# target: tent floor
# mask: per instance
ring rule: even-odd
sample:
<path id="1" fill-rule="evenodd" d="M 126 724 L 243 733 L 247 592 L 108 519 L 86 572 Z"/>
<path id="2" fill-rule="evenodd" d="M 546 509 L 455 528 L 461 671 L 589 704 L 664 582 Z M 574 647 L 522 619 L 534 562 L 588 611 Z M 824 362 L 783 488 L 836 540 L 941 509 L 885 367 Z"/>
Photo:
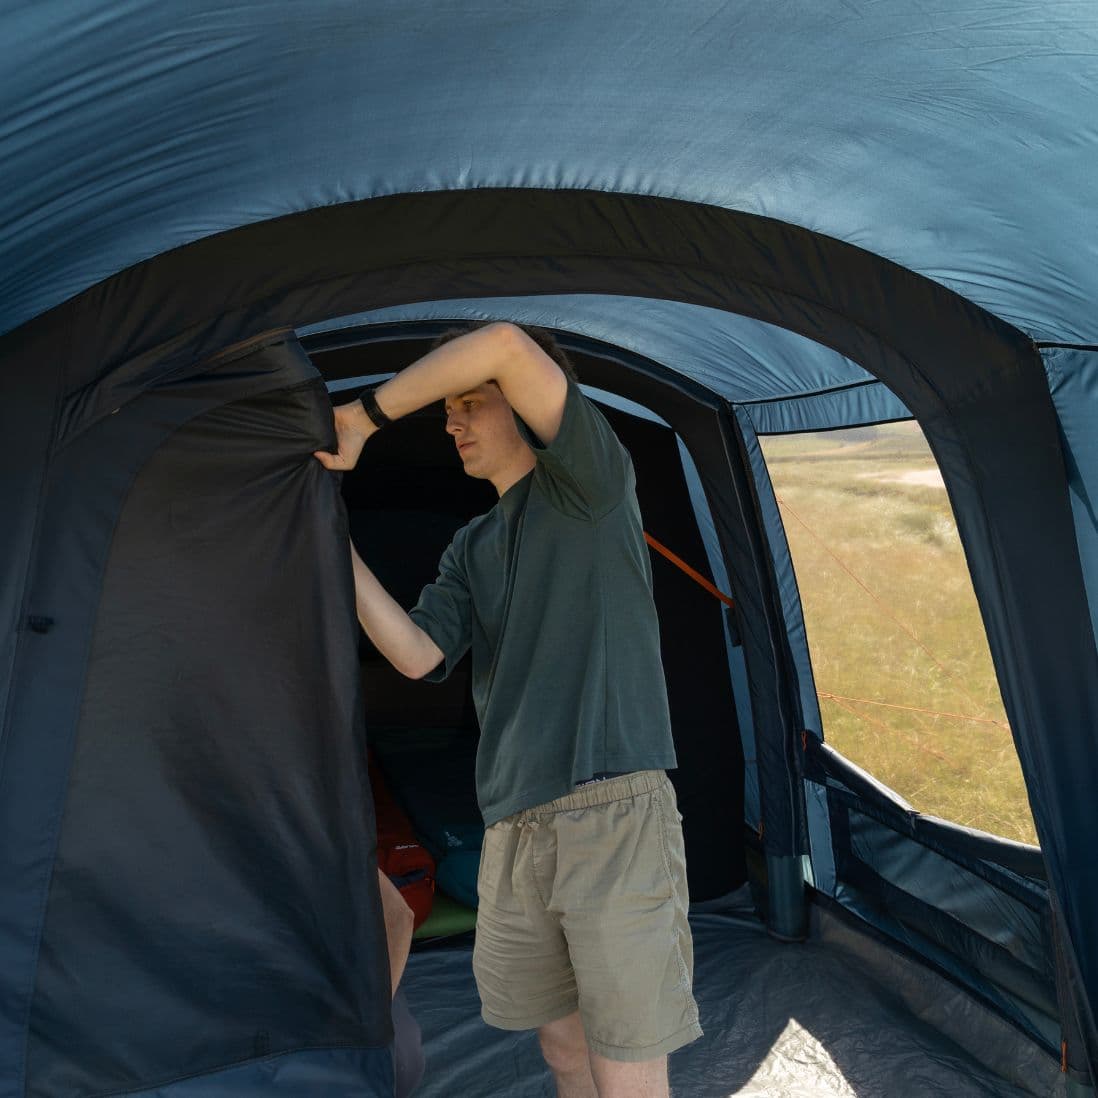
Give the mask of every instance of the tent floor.
<path id="1" fill-rule="evenodd" d="M 1052 1059 L 952 985 L 922 967 L 892 954 L 882 959 L 876 943 L 851 941 L 849 928 L 831 926 L 817 913 L 811 938 L 803 944 L 781 944 L 769 938 L 755 916 L 736 912 L 692 915 L 695 950 L 695 991 L 706 1036 L 671 1056 L 671 1076 L 674 1098 L 878 1098 L 882 1096 L 932 1098 L 1007 1098 L 1063 1094 L 1063 1077 Z M 556 1094 L 532 1033 L 507 1033 L 483 1023 L 471 970 L 471 945 L 467 939 L 456 945 L 417 952 L 410 959 L 403 986 L 422 1031 L 428 1069 L 415 1098 L 551 1098 Z M 964 1048 L 925 1018 L 965 1028 Z M 1014 1079 L 1010 1083 L 991 1070 L 990 1062 Z"/>

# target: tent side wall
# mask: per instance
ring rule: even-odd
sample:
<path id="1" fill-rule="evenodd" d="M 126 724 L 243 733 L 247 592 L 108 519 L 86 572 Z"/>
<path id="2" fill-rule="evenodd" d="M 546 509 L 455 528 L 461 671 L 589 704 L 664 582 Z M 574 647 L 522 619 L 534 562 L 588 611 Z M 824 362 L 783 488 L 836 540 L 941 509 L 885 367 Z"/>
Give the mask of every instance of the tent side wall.
<path id="1" fill-rule="evenodd" d="M 1062 1037 L 1068 1036 L 1071 1068 L 1081 1068 L 1086 1059 L 1067 1004 L 1057 999 L 1071 980 L 1059 966 L 1042 852 L 924 815 L 824 744 L 818 715 L 810 725 L 804 776 L 815 887 L 906 950 L 911 950 L 978 996 L 1058 1057 Z M 906 408 L 878 382 L 788 400 L 736 405 L 746 435 L 759 424 L 765 434 L 810 434 L 911 418 Z M 768 509 L 768 538 L 779 570 L 788 573 L 782 587 L 793 651 L 802 650 L 802 695 L 815 690 L 788 543 L 776 505 Z M 761 498 L 773 500 L 769 469 L 758 451 L 752 465 Z"/>

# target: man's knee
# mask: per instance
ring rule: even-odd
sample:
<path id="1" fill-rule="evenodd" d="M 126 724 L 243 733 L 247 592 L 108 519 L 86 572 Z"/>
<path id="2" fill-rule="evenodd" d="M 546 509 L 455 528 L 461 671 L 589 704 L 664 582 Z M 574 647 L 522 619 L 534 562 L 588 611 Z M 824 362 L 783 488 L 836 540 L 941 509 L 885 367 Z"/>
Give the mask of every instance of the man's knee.
<path id="1" fill-rule="evenodd" d="M 547 1024 L 538 1029 L 538 1037 L 545 1061 L 554 1073 L 568 1075 L 588 1068 L 588 1049 L 581 1020 L 577 1012 L 564 1018 Z"/>

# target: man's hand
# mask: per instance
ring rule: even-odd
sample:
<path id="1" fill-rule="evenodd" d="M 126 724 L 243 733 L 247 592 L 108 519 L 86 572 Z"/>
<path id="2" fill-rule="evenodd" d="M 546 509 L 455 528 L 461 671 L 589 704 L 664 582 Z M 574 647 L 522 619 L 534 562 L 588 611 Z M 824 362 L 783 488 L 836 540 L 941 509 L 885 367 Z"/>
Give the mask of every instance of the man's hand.
<path id="1" fill-rule="evenodd" d="M 367 440 L 378 429 L 367 415 L 360 400 L 355 400 L 347 404 L 334 408 L 334 416 L 338 450 L 335 455 L 324 451 L 315 451 L 314 455 L 326 469 L 337 471 L 353 470 Z"/>

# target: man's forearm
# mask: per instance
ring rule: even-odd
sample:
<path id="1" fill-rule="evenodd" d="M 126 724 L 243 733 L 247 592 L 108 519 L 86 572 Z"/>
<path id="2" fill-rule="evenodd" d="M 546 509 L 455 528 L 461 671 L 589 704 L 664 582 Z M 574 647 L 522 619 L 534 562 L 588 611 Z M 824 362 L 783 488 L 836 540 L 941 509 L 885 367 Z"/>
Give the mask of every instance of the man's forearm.
<path id="1" fill-rule="evenodd" d="M 372 642 L 397 670 L 411 678 L 421 678 L 441 662 L 445 656 L 427 633 L 414 623 L 406 612 L 389 594 L 362 560 L 352 545 L 351 550 L 354 575 L 357 617 Z"/>
<path id="2" fill-rule="evenodd" d="M 376 397 L 383 412 L 394 420 L 451 395 L 469 391 L 490 380 L 495 380 L 503 387 L 527 338 L 511 325 L 494 324 L 469 333 L 434 349 L 378 387 Z"/>
<path id="3" fill-rule="evenodd" d="M 509 405 L 544 444 L 550 444 L 558 432 L 567 392 L 567 380 L 555 362 L 522 330 L 504 322 L 483 327 L 439 346 L 377 388 L 373 394 L 380 412 L 390 419 L 397 419 L 444 398 L 470 392 L 491 380 L 498 385 Z M 326 469 L 347 470 L 354 468 L 365 443 L 378 428 L 358 399 L 334 409 L 338 452 L 316 451 L 315 456 Z"/>
<path id="4" fill-rule="evenodd" d="M 396 419 L 450 396 L 472 391 L 490 380 L 496 383 L 511 406 L 545 443 L 551 442 L 556 433 L 567 387 L 565 378 L 556 365 L 527 335 L 514 325 L 499 323 L 475 330 L 434 349 L 378 387 L 375 396 L 380 410 L 391 419 Z M 345 408 L 364 432 L 370 433 L 374 427 L 360 402 L 354 402 Z"/>

